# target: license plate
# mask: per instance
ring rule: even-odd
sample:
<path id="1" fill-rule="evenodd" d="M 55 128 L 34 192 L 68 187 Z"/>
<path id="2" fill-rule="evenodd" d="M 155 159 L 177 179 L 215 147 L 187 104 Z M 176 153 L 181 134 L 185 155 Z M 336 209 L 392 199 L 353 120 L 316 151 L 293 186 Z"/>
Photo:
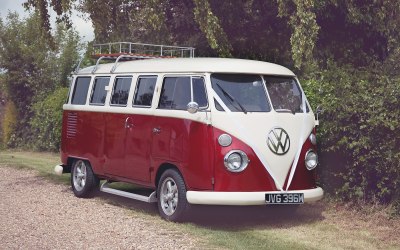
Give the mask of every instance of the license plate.
<path id="1" fill-rule="evenodd" d="M 268 204 L 303 204 L 304 202 L 304 194 L 302 193 L 275 193 L 271 194 L 265 194 L 265 202 Z"/>

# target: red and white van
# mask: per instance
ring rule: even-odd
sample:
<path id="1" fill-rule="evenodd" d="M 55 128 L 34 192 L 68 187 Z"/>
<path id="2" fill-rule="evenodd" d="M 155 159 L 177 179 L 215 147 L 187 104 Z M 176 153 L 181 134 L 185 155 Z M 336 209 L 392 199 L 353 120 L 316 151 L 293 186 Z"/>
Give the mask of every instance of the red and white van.
<path id="1" fill-rule="evenodd" d="M 322 198 L 323 190 L 316 185 L 316 169 L 318 158 L 316 153 L 315 118 L 298 81 L 294 73 L 285 67 L 265 62 L 236 59 L 208 58 L 159 59 L 141 60 L 102 64 L 82 69 L 74 74 L 68 101 L 64 106 L 61 154 L 62 164 L 55 169 L 59 172 L 71 172 L 71 185 L 76 196 L 85 197 L 98 187 L 100 180 L 106 180 L 99 190 L 148 202 L 158 202 L 159 214 L 167 220 L 179 220 L 188 208 L 188 204 L 237 205 L 293 204 L 316 201 Z M 154 190 L 149 196 L 145 196 L 109 188 L 108 182 L 123 182 L 135 184 Z"/>

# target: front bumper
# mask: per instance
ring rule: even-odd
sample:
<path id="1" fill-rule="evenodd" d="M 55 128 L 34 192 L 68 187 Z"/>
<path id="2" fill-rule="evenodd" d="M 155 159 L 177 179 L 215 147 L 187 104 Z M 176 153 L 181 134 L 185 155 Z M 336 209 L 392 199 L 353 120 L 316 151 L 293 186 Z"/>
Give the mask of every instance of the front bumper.
<path id="1" fill-rule="evenodd" d="M 322 199 L 323 195 L 323 189 L 319 187 L 312 189 L 303 190 L 283 191 L 285 192 L 277 191 L 253 192 L 223 192 L 201 191 L 187 191 L 186 195 L 187 199 L 190 204 L 217 205 L 265 205 L 265 194 L 270 193 L 304 193 L 304 202 L 313 202 Z"/>

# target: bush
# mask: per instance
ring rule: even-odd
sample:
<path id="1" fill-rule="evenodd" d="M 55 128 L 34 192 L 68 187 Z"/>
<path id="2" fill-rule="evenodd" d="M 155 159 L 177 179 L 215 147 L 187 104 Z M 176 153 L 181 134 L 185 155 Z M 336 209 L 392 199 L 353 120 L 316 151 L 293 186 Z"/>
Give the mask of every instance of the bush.
<path id="1" fill-rule="evenodd" d="M 33 143 L 34 149 L 42 151 L 52 151 L 57 152 L 59 151 L 61 135 L 62 123 L 62 107 L 65 101 L 68 92 L 68 88 L 59 88 L 49 95 L 43 100 L 38 102 L 33 105 L 34 116 L 30 123 L 31 123 L 32 129 L 36 139 Z"/>
<path id="2" fill-rule="evenodd" d="M 16 107 L 14 103 L 10 101 L 6 104 L 5 108 L 4 119 L 2 123 L 2 142 L 4 146 L 7 146 L 11 142 L 16 128 L 17 122 L 17 118 L 18 116 Z"/>
<path id="3" fill-rule="evenodd" d="M 323 169 L 322 175 L 324 183 L 332 182 L 336 177 L 339 181 L 335 186 L 329 185 L 342 199 L 353 201 L 361 200 L 365 201 L 398 202 L 400 195 L 400 132 L 399 128 L 400 116 L 399 102 L 400 98 L 400 77 L 390 76 L 382 70 L 355 69 L 350 66 L 338 66 L 330 62 L 328 69 L 317 73 L 303 84 L 311 103 L 323 105 L 324 113 L 320 116 L 322 125 L 318 128 L 322 160 L 329 159 L 327 164 L 321 164 Z"/>

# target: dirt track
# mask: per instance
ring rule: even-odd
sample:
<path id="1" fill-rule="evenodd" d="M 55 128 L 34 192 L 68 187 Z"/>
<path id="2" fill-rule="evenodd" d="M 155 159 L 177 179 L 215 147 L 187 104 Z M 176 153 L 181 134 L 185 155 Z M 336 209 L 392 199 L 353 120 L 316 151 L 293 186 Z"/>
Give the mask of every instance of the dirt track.
<path id="1" fill-rule="evenodd" d="M 161 222 L 156 215 L 146 215 L 139 213 L 133 213 L 122 207 L 113 205 L 105 199 L 77 199 L 68 186 L 61 184 L 56 184 L 37 175 L 36 171 L 22 170 L 0 166 L 0 249 L 64 249 L 68 248 L 75 249 L 101 248 L 114 249 L 158 249 L 195 248 L 198 242 L 186 234 L 176 229 L 173 223 Z"/>

